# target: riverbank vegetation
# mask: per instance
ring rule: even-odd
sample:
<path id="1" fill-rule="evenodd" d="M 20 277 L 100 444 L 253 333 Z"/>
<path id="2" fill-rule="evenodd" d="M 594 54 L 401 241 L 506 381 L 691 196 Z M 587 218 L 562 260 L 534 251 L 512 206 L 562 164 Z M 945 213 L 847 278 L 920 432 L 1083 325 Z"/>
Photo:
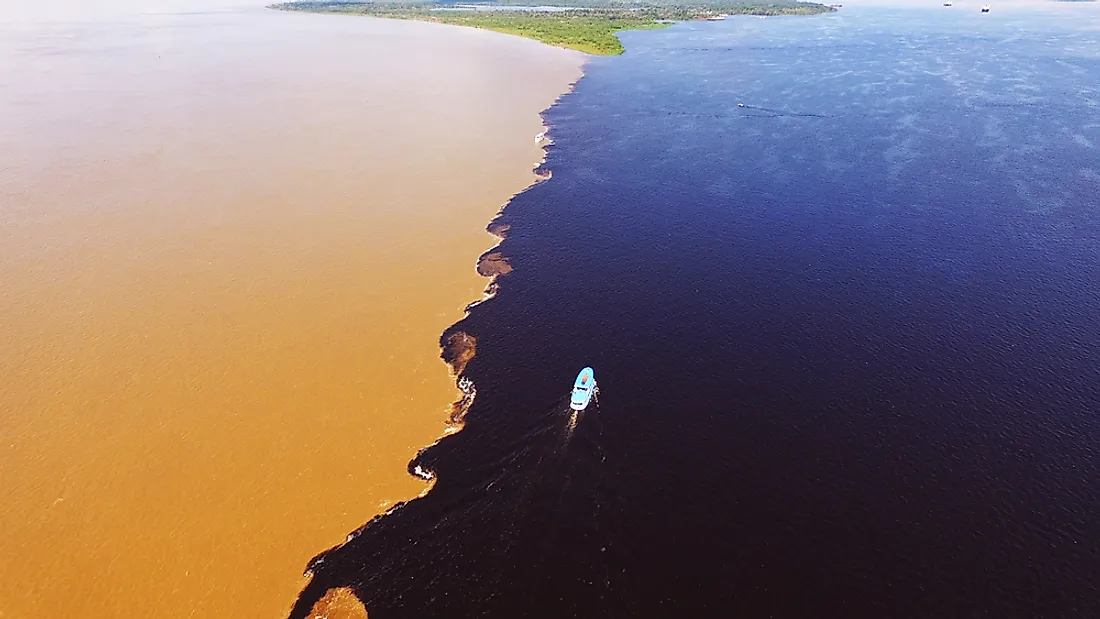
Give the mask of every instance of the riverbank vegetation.
<path id="1" fill-rule="evenodd" d="M 677 21 L 713 18 L 724 15 L 807 15 L 827 12 L 834 9 L 820 4 L 801 2 L 780 2 L 756 4 L 722 2 L 718 0 L 700 0 L 696 2 L 678 2 L 662 0 L 631 2 L 616 0 L 554 0 L 549 8 L 544 1 L 524 4 L 522 0 L 505 0 L 491 3 L 481 2 L 475 4 L 390 2 L 324 1 L 309 0 L 274 4 L 273 9 L 365 15 L 376 17 L 419 20 L 481 28 L 534 39 L 545 43 L 598 55 L 616 55 L 625 51 L 615 33 L 625 30 L 662 28 Z"/>

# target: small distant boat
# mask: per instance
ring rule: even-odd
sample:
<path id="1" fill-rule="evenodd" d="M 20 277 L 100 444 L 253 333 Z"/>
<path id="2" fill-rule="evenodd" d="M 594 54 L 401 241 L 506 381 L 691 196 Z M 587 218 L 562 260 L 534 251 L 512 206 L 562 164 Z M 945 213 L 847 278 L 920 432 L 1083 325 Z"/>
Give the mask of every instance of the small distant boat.
<path id="1" fill-rule="evenodd" d="M 534 136 L 534 141 L 536 144 L 539 143 L 545 139 L 547 132 L 543 131 Z"/>
<path id="2" fill-rule="evenodd" d="M 981 13 L 989 13 L 991 9 L 990 5 L 983 5 L 981 9 Z"/>
<path id="3" fill-rule="evenodd" d="M 583 411 L 590 403 L 596 388 L 596 382 L 594 376 L 594 371 L 589 367 L 585 367 L 578 375 L 575 382 L 571 397 L 570 408 L 576 411 Z"/>
<path id="4" fill-rule="evenodd" d="M 726 18 L 725 17 L 724 15 L 719 15 L 717 16 L 713 16 L 704 18 L 708 21 L 722 21 Z"/>
<path id="5" fill-rule="evenodd" d="M 953 6 L 953 3 L 949 1 L 945 2 L 943 4 L 944 7 L 949 7 Z"/>

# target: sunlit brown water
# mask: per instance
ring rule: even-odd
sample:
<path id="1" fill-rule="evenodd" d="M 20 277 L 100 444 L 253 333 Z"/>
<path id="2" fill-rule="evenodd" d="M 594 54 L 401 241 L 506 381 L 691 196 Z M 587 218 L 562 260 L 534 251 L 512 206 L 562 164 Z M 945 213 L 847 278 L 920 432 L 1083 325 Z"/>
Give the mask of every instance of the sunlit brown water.
<path id="1" fill-rule="evenodd" d="M 542 129 L 538 113 L 579 76 L 580 55 L 493 33 L 424 24 L 299 14 L 181 1 L 171 5 L 135 2 L 108 6 L 10 4 L 0 10 L 0 483 L 0 617 L 279 617 L 298 594 L 304 562 L 386 507 L 425 488 L 404 471 L 409 457 L 440 435 L 456 389 L 438 355 L 438 336 L 485 287 L 474 261 L 493 242 L 483 228 L 502 203 L 533 180 L 531 165 L 542 156 L 531 137 Z"/>

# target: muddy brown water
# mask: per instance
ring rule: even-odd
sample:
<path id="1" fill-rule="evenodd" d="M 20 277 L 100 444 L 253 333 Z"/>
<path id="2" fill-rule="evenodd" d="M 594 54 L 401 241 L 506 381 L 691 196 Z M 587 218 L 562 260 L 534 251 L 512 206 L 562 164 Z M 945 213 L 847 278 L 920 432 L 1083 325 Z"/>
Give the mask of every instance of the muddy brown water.
<path id="1" fill-rule="evenodd" d="M 580 75 L 582 55 L 503 35 L 427 24 L 279 12 L 225 2 L 10 5 L 0 9 L 0 419 L 0 615 L 4 617 L 277 617 L 286 612 L 302 584 L 305 561 L 395 502 L 417 495 L 426 485 L 406 473 L 407 460 L 445 431 L 449 405 L 459 394 L 439 357 L 439 336 L 485 288 L 474 262 L 494 241 L 483 228 L 506 199 L 533 181 L 532 166 L 543 155 L 531 137 L 542 130 L 539 114 Z"/>

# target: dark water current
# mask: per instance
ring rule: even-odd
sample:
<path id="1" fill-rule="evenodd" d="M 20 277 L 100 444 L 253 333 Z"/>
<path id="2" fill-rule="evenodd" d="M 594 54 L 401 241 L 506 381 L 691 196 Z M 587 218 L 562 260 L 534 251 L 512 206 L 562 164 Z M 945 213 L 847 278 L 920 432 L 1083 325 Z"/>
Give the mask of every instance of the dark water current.
<path id="1" fill-rule="evenodd" d="M 1100 30 L 1097 10 L 1082 8 L 1053 13 L 856 9 L 817 18 L 739 19 L 624 35 L 626 56 L 594 60 L 574 92 L 547 113 L 555 142 L 547 163 L 554 177 L 513 199 L 500 221 L 512 227 L 501 247 L 515 271 L 500 279 L 499 293 L 455 327 L 478 338 L 477 355 L 465 371 L 478 390 L 464 430 L 423 453 L 417 463 L 439 474 L 431 494 L 375 521 L 318 560 L 298 612 L 328 587 L 353 586 L 374 619 L 434 617 L 714 617 L 765 618 L 1100 617 Z M 577 370 L 588 363 L 596 369 L 602 397 L 571 430 L 565 399 Z"/>

